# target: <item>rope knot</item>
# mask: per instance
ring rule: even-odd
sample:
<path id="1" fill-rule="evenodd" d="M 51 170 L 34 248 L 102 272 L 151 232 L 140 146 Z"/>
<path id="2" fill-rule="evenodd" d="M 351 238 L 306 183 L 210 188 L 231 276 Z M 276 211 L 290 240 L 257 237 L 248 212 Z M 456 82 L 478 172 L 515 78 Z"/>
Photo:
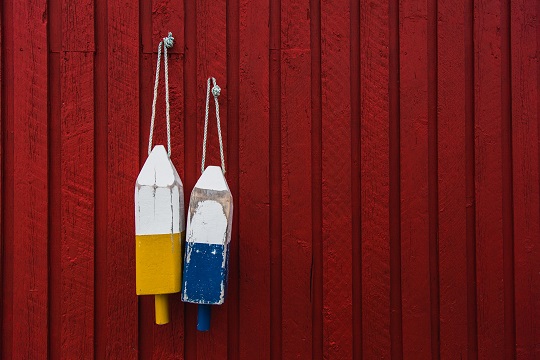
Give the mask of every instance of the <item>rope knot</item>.
<path id="1" fill-rule="evenodd" d="M 169 32 L 167 37 L 163 38 L 163 40 L 165 47 L 170 48 L 173 46 L 174 42 L 174 37 L 173 37 L 171 32 Z"/>
<path id="2" fill-rule="evenodd" d="M 213 96 L 217 98 L 220 94 L 221 93 L 221 89 L 217 84 L 213 86 L 212 91 Z"/>

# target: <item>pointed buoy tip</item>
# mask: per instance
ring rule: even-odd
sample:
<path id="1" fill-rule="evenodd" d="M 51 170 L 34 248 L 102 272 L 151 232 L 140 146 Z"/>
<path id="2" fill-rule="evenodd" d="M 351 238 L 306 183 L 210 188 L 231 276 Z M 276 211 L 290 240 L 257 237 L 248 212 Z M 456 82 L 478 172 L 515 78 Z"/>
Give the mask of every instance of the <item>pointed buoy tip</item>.
<path id="1" fill-rule="evenodd" d="M 137 184 L 140 186 L 153 186 L 155 185 L 160 187 L 171 186 L 176 182 L 174 181 L 181 183 L 175 168 L 169 158 L 167 151 L 163 145 L 156 145 L 146 160 L 141 170 L 137 179 Z"/>
<path id="2" fill-rule="evenodd" d="M 150 156 L 154 153 L 162 153 L 168 156 L 167 152 L 164 146 L 165 145 L 155 145 L 151 152 Z"/>
<path id="3" fill-rule="evenodd" d="M 195 185 L 196 188 L 220 191 L 230 191 L 227 183 L 224 176 L 221 168 L 217 166 L 208 166 L 203 173 Z"/>

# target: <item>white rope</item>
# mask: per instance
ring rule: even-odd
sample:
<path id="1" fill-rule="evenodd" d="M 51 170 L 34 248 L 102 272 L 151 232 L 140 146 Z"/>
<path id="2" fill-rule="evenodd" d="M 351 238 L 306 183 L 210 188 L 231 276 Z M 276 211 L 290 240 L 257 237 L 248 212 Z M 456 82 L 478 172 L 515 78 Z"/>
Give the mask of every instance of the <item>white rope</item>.
<path id="1" fill-rule="evenodd" d="M 210 77 L 207 81 L 206 107 L 205 112 L 205 120 L 204 129 L 203 146 L 201 166 L 201 172 L 204 172 L 205 168 L 206 149 L 208 128 L 209 109 L 210 95 L 210 91 L 214 97 L 216 112 L 216 117 L 220 152 L 221 162 L 221 166 L 223 174 L 226 172 L 225 165 L 223 145 L 221 131 L 219 110 L 219 106 L 218 97 L 221 91 L 220 87 L 218 86 L 214 77 Z M 212 82 L 213 84 L 212 90 L 210 87 Z"/>
<path id="2" fill-rule="evenodd" d="M 169 32 L 168 36 L 161 41 L 158 46 L 158 52 L 156 68 L 156 74 L 154 88 L 152 107 L 152 111 L 150 129 L 148 151 L 148 156 L 151 153 L 155 119 L 155 111 L 158 92 L 159 75 L 160 71 L 160 65 L 162 44 L 164 44 L 164 63 L 165 91 L 166 113 L 167 137 L 168 156 L 171 157 L 171 146 L 170 123 L 170 116 L 169 109 L 170 111 L 169 98 L 168 73 L 168 60 L 167 49 L 172 47 L 174 43 L 174 38 L 172 37 L 172 33 Z"/>

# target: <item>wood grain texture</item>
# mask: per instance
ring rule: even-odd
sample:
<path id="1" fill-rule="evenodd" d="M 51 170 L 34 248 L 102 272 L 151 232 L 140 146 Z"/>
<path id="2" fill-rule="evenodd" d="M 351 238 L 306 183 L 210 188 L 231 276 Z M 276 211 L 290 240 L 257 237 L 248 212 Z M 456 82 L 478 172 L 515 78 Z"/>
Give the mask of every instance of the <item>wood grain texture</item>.
<path id="1" fill-rule="evenodd" d="M 351 154 L 350 113 L 350 40 L 349 19 L 342 14 L 350 14 L 349 1 L 322 1 L 321 6 L 321 24 L 322 114 L 322 214 L 323 268 L 323 356 L 327 358 L 352 358 L 352 288 L 350 281 L 352 274 L 352 245 L 351 234 L 352 230 L 351 207 L 351 167 L 350 158 Z"/>
<path id="2" fill-rule="evenodd" d="M 59 151 L 56 155 L 60 178 L 50 180 L 59 185 L 56 196 L 60 202 L 58 210 L 51 209 L 59 213 L 60 239 L 53 239 L 58 243 L 60 262 L 51 266 L 59 267 L 59 294 L 52 297 L 59 302 L 59 310 L 62 315 L 59 326 L 59 356 L 93 358 L 94 343 L 94 161 L 94 61 L 92 53 L 95 49 L 94 42 L 93 0 L 78 2 L 62 1 L 59 10 L 63 19 L 59 25 L 62 32 L 61 41 L 61 48 L 65 52 L 59 63 L 53 64 L 59 67 L 60 82 L 58 102 L 60 119 L 53 125 L 59 125 Z M 51 325 L 55 323 L 56 319 L 52 319 Z"/>
<path id="3" fill-rule="evenodd" d="M 389 128 L 389 210 L 390 264 L 390 354 L 393 359 L 401 359 L 403 355 L 402 301 L 401 282 L 401 214 L 400 143 L 400 92 L 399 85 L 400 69 L 399 46 L 400 42 L 399 31 L 399 1 L 391 0 L 388 5 L 388 54 L 389 72 L 388 76 Z"/>
<path id="4" fill-rule="evenodd" d="M 93 162 L 94 148 L 93 74 L 94 64 L 92 54 L 83 52 L 67 52 L 61 62 L 61 171 L 62 175 L 61 184 L 61 306 L 62 319 L 61 331 L 62 357 L 76 357 L 93 358 L 94 310 L 94 180 Z"/>
<path id="5" fill-rule="evenodd" d="M 312 301 L 312 357 L 318 359 L 323 358 L 323 252 L 322 229 L 322 108 L 322 98 L 321 39 L 321 3 L 317 0 L 310 0 L 310 8 L 309 12 L 310 22 L 311 73 L 311 151 L 312 191 L 311 203 L 312 207 L 312 251 L 313 255 L 311 271 Z"/>
<path id="6" fill-rule="evenodd" d="M 38 358 L 47 353 L 48 320 L 47 315 L 48 308 L 47 251 L 47 154 L 47 27 L 46 2 L 37 0 L 28 2 L 13 2 L 13 24 L 25 24 L 13 32 L 13 41 L 17 49 L 13 53 L 13 124 L 13 165 L 14 191 L 13 212 L 13 297 L 12 304 L 13 320 L 12 327 L 13 345 L 11 358 Z"/>
<path id="7" fill-rule="evenodd" d="M 107 166 L 108 207 L 107 212 L 107 258 L 106 262 L 107 286 L 107 332 L 106 357 L 136 358 L 138 351 L 137 323 L 138 319 L 137 299 L 134 295 L 135 284 L 134 239 L 134 219 L 132 211 L 126 211 L 134 208 L 133 188 L 138 172 L 139 152 L 139 80 L 138 76 L 139 58 L 139 38 L 138 3 L 133 2 L 128 4 L 118 1 L 109 1 L 107 10 L 108 20 L 108 109 Z"/>
<path id="8" fill-rule="evenodd" d="M 239 266 L 241 270 L 239 282 L 240 359 L 260 358 L 268 360 L 270 353 L 270 290 L 269 185 L 269 45 L 269 4 L 264 1 L 249 1 L 241 0 L 240 5 L 240 73 L 239 96 L 239 201 Z"/>
<path id="9" fill-rule="evenodd" d="M 501 128 L 502 124 L 501 91 L 501 36 L 498 30 L 501 20 L 501 1 L 477 1 L 475 5 L 475 31 L 474 35 L 475 53 L 475 152 L 476 163 L 475 176 L 476 200 L 476 251 L 478 311 L 478 359 L 501 359 L 504 355 L 504 307 L 502 209 L 502 139 Z"/>
<path id="10" fill-rule="evenodd" d="M 352 226 L 351 230 L 352 242 L 352 305 L 353 359 L 357 360 L 362 358 L 362 266 L 361 262 L 362 252 L 361 215 L 361 154 L 361 114 L 360 105 L 361 101 L 360 92 L 361 81 L 360 76 L 360 2 L 351 0 L 350 13 L 350 102 L 351 109 L 350 114 L 351 124 L 350 128 L 351 136 L 351 208 Z"/>
<path id="11" fill-rule="evenodd" d="M 430 293 L 429 242 L 428 184 L 428 72 L 423 70 L 428 68 L 428 19 L 427 1 L 401 1 L 399 10 L 400 24 L 400 90 L 400 152 L 401 206 L 401 263 L 403 359 L 431 359 Z"/>
<path id="12" fill-rule="evenodd" d="M 50 268 L 48 276 L 49 308 L 48 313 L 49 317 L 48 356 L 52 359 L 60 359 L 62 350 L 61 344 L 62 330 L 62 296 L 55 296 L 55 294 L 62 294 L 62 195 L 61 187 L 62 177 L 62 141 L 61 90 L 62 86 L 61 75 L 62 71 L 61 60 L 64 54 L 61 50 L 64 37 L 62 33 L 62 21 L 52 21 L 52 19 L 62 19 L 62 1 L 53 0 L 48 3 L 49 38 L 48 79 L 49 84 L 48 93 L 49 110 L 48 117 L 48 212 L 50 220 L 48 224 L 48 236 L 50 240 L 48 246 L 48 258 L 49 264 L 53 264 Z"/>
<path id="13" fill-rule="evenodd" d="M 516 343 L 515 353 L 517 359 L 530 359 L 540 357 L 540 266 L 538 261 L 540 254 L 538 240 L 540 236 L 540 206 L 539 177 L 540 155 L 539 151 L 540 115 L 539 99 L 540 71 L 538 57 L 538 46 L 540 42 L 540 26 L 539 22 L 540 6 L 537 1 L 512 1 L 511 12 L 512 94 L 512 129 L 514 216 L 514 253 L 515 259 L 514 276 Z"/>
<path id="14" fill-rule="evenodd" d="M 222 89 L 219 97 L 221 128 L 225 155 L 227 151 L 227 65 L 226 56 L 227 52 L 226 45 L 226 2 L 198 0 L 197 5 L 197 116 L 194 120 L 197 125 L 197 178 L 200 174 L 200 164 L 202 156 L 202 148 L 204 128 L 206 85 L 208 77 L 215 77 L 218 85 Z M 212 320 L 210 332 L 197 332 L 197 359 L 222 359 L 227 357 L 227 306 L 214 306 L 212 310 Z M 206 161 L 205 166 L 221 165 L 215 113 L 214 98 L 210 98 L 210 103 Z M 224 162 L 227 166 L 227 157 Z"/>
<path id="15" fill-rule="evenodd" d="M 282 266 L 281 270 L 282 290 L 282 350 L 281 357 L 289 359 L 297 359 L 312 358 L 311 268 L 312 264 L 312 250 L 311 161 L 311 97 L 307 85 L 310 79 L 311 65 L 309 22 L 305 15 L 309 7 L 309 1 L 283 2 L 281 6 L 281 129 L 281 178 L 282 198 L 281 219 L 282 223 L 281 234 L 282 242 L 281 246 Z"/>
<path id="16" fill-rule="evenodd" d="M 465 48 L 464 60 L 465 74 L 465 151 L 466 213 L 466 246 L 467 308 L 467 359 L 478 359 L 478 330 L 477 291 L 476 236 L 476 158 L 475 147 L 476 141 L 475 118 L 475 47 L 474 39 L 475 35 L 474 18 L 474 0 L 465 0 Z"/>
<path id="17" fill-rule="evenodd" d="M 240 18 L 239 0 L 228 0 L 227 5 L 227 77 L 228 81 L 227 92 L 227 117 L 228 121 L 227 132 L 228 145 L 226 155 L 228 167 L 228 183 L 237 205 L 233 210 L 233 218 L 239 219 L 239 145 L 239 100 L 240 42 L 239 38 Z M 227 306 L 228 317 L 227 342 L 227 357 L 236 360 L 239 356 L 239 315 L 240 309 L 239 300 L 239 224 L 237 220 L 233 224 L 231 237 L 229 267 L 229 288 Z"/>
<path id="18" fill-rule="evenodd" d="M 0 166 L 0 300 L 0 324 L 0 338 L 2 338 L 3 310 L 4 288 L 4 262 L 3 260 L 4 236 L 2 228 L 3 220 L 2 194 L 4 188 L 2 179 L 3 179 L 4 170 L 3 166 L 4 146 L 3 148 L 4 140 L 3 132 L 5 115 L 3 109 L 3 98 L 0 93 Z M 3 25 L 3 8 L 0 12 L 0 49 L 3 49 L 2 33 Z M 3 72 L 0 70 L 0 92 L 3 88 Z M 0 51 L 0 64 L 2 64 L 2 51 Z M 0 349 L 0 356 L 2 355 L 2 351 Z"/>
<path id="19" fill-rule="evenodd" d="M 282 329 L 283 308 L 282 303 L 283 296 L 282 267 L 283 263 L 282 244 L 282 210 L 283 206 L 282 189 L 282 151 L 281 102 L 281 61 L 282 57 L 281 44 L 281 0 L 271 0 L 269 6 L 269 101 L 272 105 L 269 109 L 269 189 L 270 211 L 269 227 L 270 245 L 270 355 L 272 359 L 282 355 L 282 346 L 283 342 Z"/>
<path id="20" fill-rule="evenodd" d="M 287 106 L 282 107 L 281 116 L 283 124 L 282 143 L 282 187 L 283 191 L 282 214 L 282 298 L 287 300 L 282 302 L 283 358 L 311 358 L 312 344 L 311 288 L 310 283 L 312 258 L 311 243 L 312 228 L 311 215 L 311 168 L 309 160 L 311 152 L 310 139 L 310 95 L 304 88 L 305 81 L 310 75 L 309 51 L 298 51 L 293 50 L 282 52 L 282 97 L 287 98 Z"/>
<path id="21" fill-rule="evenodd" d="M 109 312 L 108 308 L 107 279 L 109 273 L 107 269 L 108 235 L 108 166 L 107 162 L 108 146 L 106 146 L 108 138 L 108 91 L 109 74 L 108 57 L 109 53 L 108 44 L 108 2 L 104 0 L 95 0 L 95 34 L 96 50 L 94 56 L 95 66 L 94 91 L 94 138 L 95 142 L 94 155 L 94 202 L 95 210 L 94 214 L 95 226 L 94 246 L 95 250 L 94 267 L 95 276 L 94 289 L 95 306 L 94 311 L 94 350 L 95 358 L 105 358 L 107 354 L 107 345 L 109 334 L 107 328 L 109 323 L 102 319 L 107 319 Z M 135 279 L 135 274 L 133 269 L 133 282 Z"/>
<path id="22" fill-rule="evenodd" d="M 3 135 L 2 131 L 4 127 L 4 119 L 5 113 L 3 103 L 4 105 L 3 97 L 1 93 L 4 85 L 4 78 L 3 71 L 0 70 L 0 142 L 0 179 L 2 179 L 0 182 L 0 337 L 3 338 L 3 311 L 4 287 L 3 289 L 4 279 L 3 261 L 4 243 L 4 234 L 2 230 L 3 218 L 3 196 L 3 176 L 4 172 L 3 165 L 4 164 L 3 157 L 4 152 L 3 145 Z M 2 60 L 3 38 L 3 8 L 0 12 L 0 69 L 1 69 Z M 0 356 L 2 356 L 2 352 L 0 349 Z"/>
<path id="23" fill-rule="evenodd" d="M 14 67 L 13 18 L 13 1 L 5 1 L 2 7 L 2 38 L 1 61 L 2 69 L 1 73 L 2 79 L 2 92 L 1 96 L 2 102 L 1 112 L 2 116 L 1 128 L 2 132 L 2 179 L 1 183 L 2 189 L 2 226 L 1 230 L 2 242 L 2 296 L 1 300 L 2 312 L 0 328 L 2 337 L 1 341 L 2 347 L 0 354 L 3 358 L 10 358 L 13 347 L 13 329 L 12 325 L 13 319 L 13 257 L 5 254 L 13 254 L 13 243 L 14 231 L 13 226 L 14 216 L 13 211 L 5 211 L 4 208 L 13 208 L 14 198 L 13 190 L 14 182 L 13 129 L 14 123 L 13 119 L 14 89 L 10 84 L 13 78 Z"/>
<path id="24" fill-rule="evenodd" d="M 467 225 L 466 210 L 468 202 L 466 195 L 465 113 L 465 66 L 464 57 L 465 47 L 464 36 L 455 36 L 465 32 L 464 15 L 465 5 L 463 0 L 439 3 L 438 12 L 438 122 L 439 224 L 439 254 L 440 324 L 440 359 L 467 359 L 467 240 L 466 229 Z"/>
<path id="25" fill-rule="evenodd" d="M 362 297 L 362 342 L 363 358 L 390 358 L 390 281 L 389 188 L 389 55 L 388 4 L 371 1 L 361 1 L 360 20 L 361 108 L 361 175 L 362 191 L 361 198 L 362 214 L 362 293 L 367 295 Z"/>
<path id="26" fill-rule="evenodd" d="M 61 11 L 61 37 L 55 37 L 55 40 L 61 40 L 61 51 L 70 51 L 91 52 L 95 50 L 94 21 L 93 22 L 94 8 L 94 0 L 61 0 L 61 6 L 59 10 Z"/>

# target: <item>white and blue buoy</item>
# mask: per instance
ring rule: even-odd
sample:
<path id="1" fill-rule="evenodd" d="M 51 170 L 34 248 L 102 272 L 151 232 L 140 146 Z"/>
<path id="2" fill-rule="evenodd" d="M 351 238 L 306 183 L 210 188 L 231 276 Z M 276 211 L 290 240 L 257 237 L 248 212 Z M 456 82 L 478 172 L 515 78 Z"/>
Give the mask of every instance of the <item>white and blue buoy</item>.
<path id="1" fill-rule="evenodd" d="M 209 166 L 198 180 L 191 194 L 188 213 L 186 236 L 186 243 L 182 291 L 182 301 L 198 304 L 198 323 L 197 328 L 200 332 L 209 330 L 210 324 L 210 305 L 218 305 L 223 304 L 226 295 L 228 274 L 229 248 L 231 234 L 233 207 L 233 199 L 221 168 L 217 166 Z"/>

